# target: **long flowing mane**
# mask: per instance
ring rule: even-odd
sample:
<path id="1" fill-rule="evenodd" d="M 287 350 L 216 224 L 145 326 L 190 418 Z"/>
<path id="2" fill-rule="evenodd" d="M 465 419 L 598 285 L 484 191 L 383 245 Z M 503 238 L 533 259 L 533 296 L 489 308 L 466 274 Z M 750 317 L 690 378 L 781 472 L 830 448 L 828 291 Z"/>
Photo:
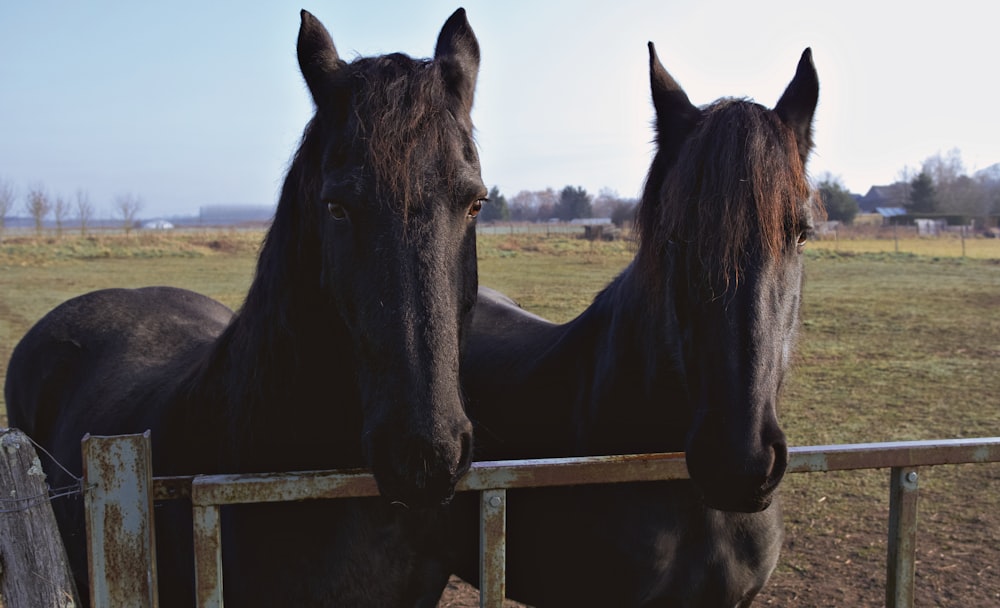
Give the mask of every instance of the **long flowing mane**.
<path id="1" fill-rule="evenodd" d="M 650 171 L 637 215 L 640 250 L 648 255 L 661 250 L 673 241 L 688 250 L 688 259 L 718 279 L 739 276 L 745 253 L 757 249 L 770 258 L 777 256 L 795 244 L 786 236 L 802 223 L 801 204 L 809 195 L 805 172 L 797 151 L 795 135 L 772 110 L 743 99 L 723 99 L 705 108 L 700 122 L 678 150 L 676 160 L 669 168 L 667 159 L 657 159 Z"/>
<path id="2" fill-rule="evenodd" d="M 453 124 L 460 130 L 467 149 L 461 151 L 466 159 L 476 157 L 471 138 L 472 126 L 467 114 L 448 110 L 451 99 L 433 61 L 413 59 L 401 53 L 373 57 L 363 57 L 343 66 L 329 85 L 335 104 L 318 112 L 306 128 L 284 182 L 271 229 L 265 237 L 252 286 L 239 314 L 243 317 L 267 317 L 269 323 L 255 323 L 253 318 L 246 318 L 242 328 L 251 331 L 287 332 L 295 318 L 309 317 L 302 298 L 292 296 L 290 291 L 299 288 L 317 289 L 316 277 L 320 274 L 319 236 L 315 229 L 323 176 L 323 163 L 343 163 L 348 155 L 362 149 L 365 158 L 361 165 L 374 174 L 378 191 L 371 199 L 386 208 L 380 211 L 404 214 L 421 204 L 425 188 L 441 188 L 416 174 L 424 170 L 421 159 L 439 157 L 455 140 Z M 324 154 L 329 116 L 347 124 L 332 155 Z M 434 171 L 444 171 L 448 184 L 456 181 L 455 166 L 434 167 Z M 356 175 L 354 183 L 345 186 L 358 189 L 364 176 Z M 451 120 L 442 120 L 445 112 L 451 114 Z"/>

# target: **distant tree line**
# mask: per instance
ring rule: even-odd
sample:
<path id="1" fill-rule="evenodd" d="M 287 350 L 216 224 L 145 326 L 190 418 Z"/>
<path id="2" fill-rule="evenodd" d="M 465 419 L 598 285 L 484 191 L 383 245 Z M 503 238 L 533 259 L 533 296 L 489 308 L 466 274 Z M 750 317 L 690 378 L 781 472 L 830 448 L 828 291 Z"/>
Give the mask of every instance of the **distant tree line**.
<path id="1" fill-rule="evenodd" d="M 606 217 L 619 227 L 632 220 L 637 200 L 620 197 L 614 190 L 603 189 L 596 197 L 582 187 L 566 185 L 559 193 L 550 188 L 537 191 L 522 190 L 509 199 L 495 186 L 489 191 L 488 199 L 479 216 L 479 220 L 485 222 L 497 221 L 544 222 L 552 220 L 569 221 L 580 218 Z M 0 237 L 3 233 L 6 218 L 21 214 L 31 219 L 37 234 L 41 234 L 47 221 L 54 223 L 57 235 L 61 235 L 69 224 L 78 227 L 81 234 L 86 234 L 94 219 L 95 209 L 87 192 L 79 188 L 73 198 L 50 194 L 41 184 L 33 184 L 20 196 L 12 183 L 0 177 Z M 117 195 L 112 203 L 114 216 L 120 220 L 122 228 L 127 234 L 133 229 L 144 205 L 140 196 L 131 193 Z"/>
<path id="2" fill-rule="evenodd" d="M 926 159 L 918 171 L 905 167 L 900 171 L 898 181 L 888 187 L 896 198 L 889 203 L 915 213 L 961 215 L 971 217 L 982 217 L 1000 214 L 1000 164 L 968 176 L 958 148 L 943 154 L 937 154 Z M 569 221 L 580 218 L 606 217 L 619 227 L 633 219 L 637 200 L 620 197 L 614 190 L 603 189 L 595 197 L 582 187 L 567 185 L 558 192 L 550 188 L 535 191 L 523 190 L 508 198 L 495 186 L 489 191 L 489 200 L 479 216 L 480 221 L 546 222 L 552 220 Z M 37 234 L 51 215 L 58 235 L 70 221 L 85 235 L 94 217 L 94 208 L 86 191 L 78 189 L 73 198 L 49 194 L 42 185 L 31 185 L 20 198 L 12 182 L 0 178 L 0 237 L 3 233 L 6 218 L 17 214 L 17 201 L 21 202 L 20 209 L 32 219 Z M 859 211 L 857 196 L 848 191 L 839 178 L 827 172 L 817 180 L 815 185 L 830 220 L 851 223 Z M 144 202 L 137 194 L 125 193 L 114 197 L 113 211 L 127 234 L 134 226 Z"/>
<path id="3" fill-rule="evenodd" d="M 927 158 L 918 171 L 905 166 L 899 173 L 897 181 L 886 188 L 892 195 L 888 205 L 905 208 L 910 214 L 949 215 L 972 217 L 985 217 L 1000 214 L 1000 163 L 968 176 L 959 149 L 953 149 L 945 154 L 939 153 Z M 816 188 L 826 209 L 829 219 L 851 223 L 859 210 L 857 198 L 844 187 L 839 178 L 827 173 L 817 181 Z"/>
<path id="4" fill-rule="evenodd" d="M 568 221 L 592 217 L 608 218 L 619 227 L 632 220 L 637 200 L 622 198 L 615 191 L 604 189 L 596 196 L 591 195 L 583 187 L 566 185 L 561 191 L 557 192 L 551 188 L 535 191 L 523 190 L 508 199 L 494 186 L 488 194 L 489 201 L 479 215 L 480 221 L 546 222 L 552 220 Z"/>
<path id="5" fill-rule="evenodd" d="M 34 184 L 28 187 L 23 196 L 19 196 L 14 184 L 7 180 L 0 178 L 0 237 L 2 237 L 7 218 L 18 213 L 17 202 L 21 202 L 20 210 L 32 220 L 36 234 L 41 235 L 45 224 L 50 218 L 55 225 L 56 235 L 61 236 L 70 222 L 78 228 L 81 235 L 86 235 L 94 219 L 95 209 L 87 192 L 79 188 L 72 198 L 56 194 L 51 194 L 40 184 Z M 137 194 L 125 193 L 116 196 L 113 202 L 114 215 L 122 221 L 122 226 L 127 236 L 133 228 L 144 205 L 142 200 Z"/>

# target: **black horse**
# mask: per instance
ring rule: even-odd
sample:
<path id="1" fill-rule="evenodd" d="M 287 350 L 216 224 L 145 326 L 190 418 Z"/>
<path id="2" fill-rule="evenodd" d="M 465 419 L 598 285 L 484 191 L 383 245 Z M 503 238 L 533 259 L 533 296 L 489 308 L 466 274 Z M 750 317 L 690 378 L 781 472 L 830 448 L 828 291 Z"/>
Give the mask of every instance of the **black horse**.
<path id="1" fill-rule="evenodd" d="M 480 60 L 477 41 L 461 8 L 442 26 L 433 60 L 415 60 L 401 54 L 342 61 L 322 23 L 303 10 L 297 60 L 317 108 L 289 169 L 249 292 L 238 314 L 201 295 L 167 287 L 92 292 L 62 304 L 39 321 L 15 348 L 4 387 L 11 423 L 28 433 L 73 472 L 81 471 L 80 440 L 85 433 L 116 434 L 152 430 L 154 475 L 283 471 L 370 466 L 384 498 L 364 501 L 231 507 L 223 512 L 226 601 L 239 606 L 400 605 L 408 592 L 381 575 L 406 566 L 410 543 L 420 541 L 420 518 L 388 503 L 432 507 L 447 502 L 471 460 L 471 426 L 464 413 L 458 375 L 460 346 L 475 302 L 477 283 L 474 221 L 485 197 L 470 113 Z M 174 503 L 156 508 L 161 606 L 193 604 L 190 506 Z M 87 587 L 81 500 L 57 502 L 56 513 L 82 593 Z M 53 487 L 73 481 L 51 464 L 45 470 Z"/>
<path id="2" fill-rule="evenodd" d="M 462 362 L 468 412 L 476 428 L 476 460 L 685 451 L 691 481 L 509 491 L 506 584 L 509 596 L 537 606 L 746 606 L 765 583 L 777 562 L 782 533 L 780 510 L 774 494 L 787 465 L 787 447 L 775 411 L 798 325 L 803 264 L 801 254 L 812 223 L 811 197 L 805 171 L 819 86 L 809 50 L 804 51 L 795 76 L 773 111 L 744 99 L 724 99 L 698 109 L 664 69 L 650 43 L 650 71 L 657 130 L 657 148 L 637 213 L 639 244 L 635 259 L 577 319 L 560 326 L 523 311 L 499 293 L 482 288 Z M 476 581 L 474 503 L 463 496 L 453 506 L 462 547 L 455 572 L 468 580 Z"/>

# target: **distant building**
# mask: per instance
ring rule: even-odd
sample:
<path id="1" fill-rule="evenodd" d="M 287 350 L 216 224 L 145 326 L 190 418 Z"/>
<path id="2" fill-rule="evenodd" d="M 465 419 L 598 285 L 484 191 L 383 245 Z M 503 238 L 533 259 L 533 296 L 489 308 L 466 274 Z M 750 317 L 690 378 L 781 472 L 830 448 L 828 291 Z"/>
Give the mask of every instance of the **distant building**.
<path id="1" fill-rule="evenodd" d="M 897 224 L 901 221 L 894 218 L 901 218 L 907 215 L 907 210 L 902 207 L 878 207 L 874 210 L 877 215 L 881 217 L 883 225 L 890 224 Z"/>
<path id="2" fill-rule="evenodd" d="M 141 228 L 145 230 L 171 230 L 175 228 L 174 224 L 166 220 L 160 219 L 142 222 Z"/>
<path id="3" fill-rule="evenodd" d="M 253 205 L 232 205 L 212 205 L 200 207 L 199 223 L 206 225 L 230 225 L 253 224 L 265 224 L 271 222 L 275 210 L 273 206 Z"/>
<path id="4" fill-rule="evenodd" d="M 573 225 L 607 225 L 612 224 L 611 218 L 607 217 L 601 217 L 599 218 L 576 218 L 571 220 L 570 223 Z"/>
<path id="5" fill-rule="evenodd" d="M 917 228 L 918 235 L 927 236 L 937 236 L 943 233 L 947 228 L 947 221 L 942 219 L 933 219 L 917 218 L 913 220 Z"/>
<path id="6" fill-rule="evenodd" d="M 570 221 L 571 225 L 584 225 L 584 238 L 591 240 L 614 240 L 620 237 L 621 231 L 614 226 L 611 219 L 606 217 L 599 218 L 577 218 Z"/>
<path id="7" fill-rule="evenodd" d="M 884 186 L 872 186 L 869 190 L 859 201 L 859 208 L 861 213 L 875 213 L 877 208 L 905 207 L 909 202 L 909 184 L 902 182 L 898 182 L 893 184 Z"/>

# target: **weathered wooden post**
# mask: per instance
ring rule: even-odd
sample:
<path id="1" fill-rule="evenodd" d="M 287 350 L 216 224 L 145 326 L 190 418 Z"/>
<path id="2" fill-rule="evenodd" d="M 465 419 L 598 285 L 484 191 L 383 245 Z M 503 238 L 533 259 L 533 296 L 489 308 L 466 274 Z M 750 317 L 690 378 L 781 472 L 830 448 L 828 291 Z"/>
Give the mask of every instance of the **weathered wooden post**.
<path id="1" fill-rule="evenodd" d="M 49 500 L 49 492 L 38 456 L 27 436 L 17 429 L 0 429 L 0 596 L 6 608 L 63 607 L 79 606 L 77 591 Z"/>

